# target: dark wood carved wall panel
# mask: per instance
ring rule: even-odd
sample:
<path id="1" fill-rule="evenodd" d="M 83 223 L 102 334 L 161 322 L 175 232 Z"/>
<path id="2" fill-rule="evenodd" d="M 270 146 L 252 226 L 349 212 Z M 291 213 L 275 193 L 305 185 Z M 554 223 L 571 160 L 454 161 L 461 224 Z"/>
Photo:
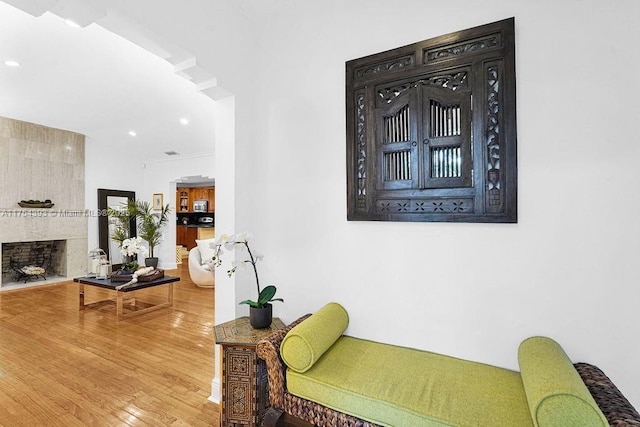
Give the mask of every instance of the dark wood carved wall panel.
<path id="1" fill-rule="evenodd" d="M 517 148 L 516 139 L 514 18 L 454 33 L 351 61 L 346 63 L 347 149 L 348 220 L 498 222 L 517 222 Z"/>

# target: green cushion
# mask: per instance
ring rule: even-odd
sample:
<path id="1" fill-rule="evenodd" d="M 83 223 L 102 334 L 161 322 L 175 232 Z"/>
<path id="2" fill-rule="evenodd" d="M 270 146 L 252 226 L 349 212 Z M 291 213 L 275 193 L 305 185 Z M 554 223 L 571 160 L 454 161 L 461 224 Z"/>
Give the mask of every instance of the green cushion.
<path id="1" fill-rule="evenodd" d="M 380 425 L 393 426 L 511 426 L 526 427 L 532 425 L 527 403 L 519 373 L 504 369 L 429 352 L 343 336 L 305 374 L 287 370 L 287 387 L 290 393 L 337 410 Z"/>
<path id="2" fill-rule="evenodd" d="M 571 361 L 558 343 L 549 338 L 543 337 L 532 337 L 522 342 L 519 349 L 518 358 L 523 383 L 533 421 L 536 426 L 545 427 L 555 426 L 560 427 L 572 427 L 609 426 L 608 422 L 597 405 L 575 369 Z"/>
<path id="3" fill-rule="evenodd" d="M 281 358 L 289 368 L 302 373 L 307 371 L 335 342 L 347 328 L 349 320 L 346 310 L 340 305 L 336 303 L 329 303 L 298 325 L 289 331 L 283 340 L 280 349 Z"/>

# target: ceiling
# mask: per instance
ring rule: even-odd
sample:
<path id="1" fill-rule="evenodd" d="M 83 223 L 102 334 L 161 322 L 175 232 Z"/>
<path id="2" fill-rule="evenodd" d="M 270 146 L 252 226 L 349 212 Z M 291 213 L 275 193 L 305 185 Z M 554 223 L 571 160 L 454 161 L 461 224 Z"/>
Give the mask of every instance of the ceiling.
<path id="1" fill-rule="evenodd" d="M 74 28 L 66 24 L 64 19 L 47 11 L 38 18 L 0 1 L 0 116 L 21 120 L 80 133 L 87 136 L 87 143 L 107 144 L 142 162 L 170 159 L 164 152 L 172 151 L 183 157 L 214 152 L 213 100 L 196 89 L 196 84 L 178 75 L 170 62 L 95 24 Z M 11 67 L 4 65 L 7 60 L 17 61 L 21 66 Z M 181 119 L 187 119 L 189 124 L 182 124 Z M 137 136 L 128 135 L 133 130 Z"/>

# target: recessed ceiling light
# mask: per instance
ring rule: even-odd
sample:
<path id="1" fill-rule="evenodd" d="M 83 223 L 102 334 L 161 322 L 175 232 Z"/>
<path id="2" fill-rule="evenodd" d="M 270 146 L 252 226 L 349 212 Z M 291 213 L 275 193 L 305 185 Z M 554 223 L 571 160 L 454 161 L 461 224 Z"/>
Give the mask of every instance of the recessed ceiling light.
<path id="1" fill-rule="evenodd" d="M 80 28 L 81 26 L 77 23 L 69 19 L 66 19 L 65 22 L 69 27 L 76 28 Z"/>
<path id="2" fill-rule="evenodd" d="M 16 61 L 12 60 L 8 60 L 4 62 L 5 65 L 11 67 L 18 67 L 21 65 Z"/>
<path id="3" fill-rule="evenodd" d="M 186 118 L 181 118 L 180 121 L 181 124 L 185 125 L 189 124 L 189 120 Z"/>
<path id="4" fill-rule="evenodd" d="M 132 130 L 128 132 L 129 135 L 133 137 L 134 137 L 138 134 L 134 131 Z"/>

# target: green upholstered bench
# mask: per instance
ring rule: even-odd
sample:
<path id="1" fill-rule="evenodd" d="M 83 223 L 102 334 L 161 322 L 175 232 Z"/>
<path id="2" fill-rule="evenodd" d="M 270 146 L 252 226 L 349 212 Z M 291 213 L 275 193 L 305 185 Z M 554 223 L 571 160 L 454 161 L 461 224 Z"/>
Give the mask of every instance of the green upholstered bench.
<path id="1" fill-rule="evenodd" d="M 258 355 L 267 362 L 270 402 L 273 409 L 268 420 L 283 412 L 316 425 L 373 426 L 377 425 L 402 426 L 605 426 L 612 422 L 595 401 L 580 375 L 562 349 L 555 341 L 544 337 L 532 337 L 522 343 L 519 350 L 520 372 L 414 349 L 379 343 L 342 335 L 348 324 L 348 314 L 339 304 L 330 303 L 311 316 L 304 317 L 258 344 Z M 614 412 L 619 415 L 623 412 L 626 421 L 639 423 L 618 425 L 640 425 L 640 417 L 619 392 L 626 410 Z"/>

